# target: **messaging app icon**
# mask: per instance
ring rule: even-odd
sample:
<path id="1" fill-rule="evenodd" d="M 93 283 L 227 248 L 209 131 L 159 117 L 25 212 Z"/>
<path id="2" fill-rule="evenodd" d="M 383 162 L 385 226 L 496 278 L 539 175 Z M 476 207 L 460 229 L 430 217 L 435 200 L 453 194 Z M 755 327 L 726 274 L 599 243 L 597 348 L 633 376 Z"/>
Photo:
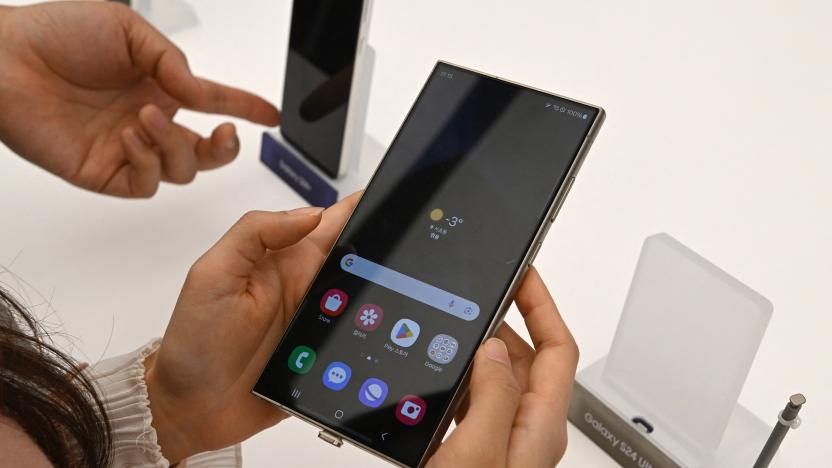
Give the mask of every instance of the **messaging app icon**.
<path id="1" fill-rule="evenodd" d="M 362 384 L 358 395 L 360 402 L 369 407 L 376 408 L 383 404 L 388 394 L 388 386 L 383 380 L 375 378 L 369 378 Z"/>
<path id="2" fill-rule="evenodd" d="M 329 388 L 335 391 L 339 391 L 345 388 L 349 382 L 351 375 L 351 368 L 343 362 L 336 362 L 329 363 L 329 365 L 324 372 L 322 379 L 324 385 Z"/>
<path id="3" fill-rule="evenodd" d="M 390 339 L 397 345 L 403 347 L 409 347 L 413 345 L 418 338 L 420 331 L 420 327 L 418 323 L 409 319 L 400 319 L 394 326 L 391 332 Z"/>

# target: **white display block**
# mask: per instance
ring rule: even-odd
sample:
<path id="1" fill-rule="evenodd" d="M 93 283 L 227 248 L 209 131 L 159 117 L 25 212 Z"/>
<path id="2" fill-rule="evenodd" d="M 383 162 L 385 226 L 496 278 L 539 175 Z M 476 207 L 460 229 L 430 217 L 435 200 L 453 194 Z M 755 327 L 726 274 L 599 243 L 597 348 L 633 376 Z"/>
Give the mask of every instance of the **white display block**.
<path id="1" fill-rule="evenodd" d="M 770 428 L 736 403 L 774 309 L 768 300 L 667 234 L 657 234 L 646 239 L 636 269 L 609 355 L 578 373 L 575 398 L 584 398 L 587 391 L 603 406 L 607 421 L 613 415 L 628 423 L 629 427 L 619 426 L 617 439 L 646 456 L 652 450 L 644 448 L 647 443 L 663 454 L 633 465 L 704 467 L 751 466 L 764 444 Z M 584 409 L 570 412 L 570 419 L 578 425 L 597 419 L 587 402 L 590 398 L 576 404 Z M 638 418 L 646 422 L 652 430 L 648 433 L 644 424 L 632 422 Z M 594 430 L 603 425 L 602 421 L 594 424 Z"/>

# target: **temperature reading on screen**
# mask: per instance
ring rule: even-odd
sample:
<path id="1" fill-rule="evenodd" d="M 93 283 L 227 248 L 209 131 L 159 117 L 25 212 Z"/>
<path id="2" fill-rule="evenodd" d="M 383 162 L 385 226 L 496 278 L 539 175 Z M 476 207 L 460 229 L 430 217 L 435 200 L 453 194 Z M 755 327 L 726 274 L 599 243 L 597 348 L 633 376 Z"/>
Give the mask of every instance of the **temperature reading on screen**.
<path id="1" fill-rule="evenodd" d="M 430 238 L 434 240 L 438 240 L 448 234 L 452 230 L 460 226 L 464 223 L 464 219 L 459 216 L 449 216 L 440 208 L 436 208 L 431 211 L 429 216 L 431 221 L 430 228 Z"/>

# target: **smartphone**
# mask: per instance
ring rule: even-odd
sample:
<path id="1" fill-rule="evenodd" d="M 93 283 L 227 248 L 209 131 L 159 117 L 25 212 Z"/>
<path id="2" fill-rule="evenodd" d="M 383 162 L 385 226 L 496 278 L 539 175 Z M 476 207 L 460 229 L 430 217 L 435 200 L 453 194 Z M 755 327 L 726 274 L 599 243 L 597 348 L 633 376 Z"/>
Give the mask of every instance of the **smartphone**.
<path id="1" fill-rule="evenodd" d="M 337 444 L 344 439 L 401 466 L 422 466 L 439 445 L 465 389 L 475 351 L 499 326 L 518 286 L 553 221 L 604 118 L 603 109 L 443 62 L 437 64 L 306 295 L 252 392 L 322 429 L 322 438 Z"/>
<path id="2" fill-rule="evenodd" d="M 363 138 L 363 106 L 351 103 L 351 99 L 364 99 L 355 96 L 361 82 L 362 62 L 372 0 L 295 0 L 293 4 L 283 93 L 281 133 L 301 154 L 332 178 L 342 175 L 349 166 L 352 145 L 351 138 Z"/>

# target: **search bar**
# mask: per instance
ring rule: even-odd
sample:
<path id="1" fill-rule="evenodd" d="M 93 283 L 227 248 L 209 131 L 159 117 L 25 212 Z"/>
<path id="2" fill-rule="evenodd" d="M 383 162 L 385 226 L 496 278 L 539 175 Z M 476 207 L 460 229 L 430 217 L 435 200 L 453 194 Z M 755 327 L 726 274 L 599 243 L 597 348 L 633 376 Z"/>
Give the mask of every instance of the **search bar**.
<path id="1" fill-rule="evenodd" d="M 436 287 L 378 264 L 354 254 L 347 254 L 342 258 L 340 265 L 343 270 L 354 275 L 403 295 L 444 312 L 467 321 L 471 321 L 479 317 L 480 309 L 476 303 L 448 292 Z"/>

